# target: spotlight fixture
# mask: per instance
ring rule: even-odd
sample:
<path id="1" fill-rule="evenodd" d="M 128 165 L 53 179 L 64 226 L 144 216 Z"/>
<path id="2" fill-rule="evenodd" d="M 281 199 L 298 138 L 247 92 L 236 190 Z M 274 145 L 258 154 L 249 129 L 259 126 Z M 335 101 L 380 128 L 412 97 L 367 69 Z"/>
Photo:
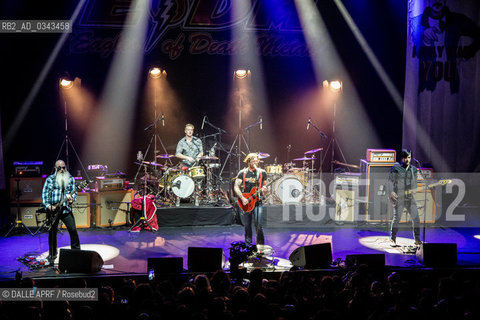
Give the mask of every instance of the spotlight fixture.
<path id="1" fill-rule="evenodd" d="M 249 77 L 251 73 L 250 70 L 240 69 L 234 71 L 234 77 L 238 79 L 243 79 Z"/>
<path id="2" fill-rule="evenodd" d="M 341 90 L 343 85 L 341 81 L 337 80 L 334 80 L 329 82 L 328 80 L 324 80 L 323 83 L 323 87 L 326 88 L 330 89 L 333 92 L 337 92 Z"/>
<path id="3" fill-rule="evenodd" d="M 67 78 L 61 78 L 59 82 L 60 86 L 60 88 L 64 89 L 68 89 L 72 88 L 74 83 L 73 82 L 71 79 Z"/>
<path id="4" fill-rule="evenodd" d="M 152 67 L 149 71 L 149 73 L 150 77 L 155 78 L 167 77 L 165 76 L 167 75 L 166 71 L 161 69 L 162 68 L 156 67 Z"/>

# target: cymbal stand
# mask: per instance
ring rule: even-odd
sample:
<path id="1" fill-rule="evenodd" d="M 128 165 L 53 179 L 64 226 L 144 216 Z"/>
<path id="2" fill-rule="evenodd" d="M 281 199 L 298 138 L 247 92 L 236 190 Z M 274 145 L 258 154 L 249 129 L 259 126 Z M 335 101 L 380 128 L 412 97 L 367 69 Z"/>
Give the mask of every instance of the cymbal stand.
<path id="1" fill-rule="evenodd" d="M 8 232 L 5 235 L 5 237 L 9 237 L 8 236 L 14 229 L 18 228 L 22 228 L 26 230 L 30 235 L 34 236 L 34 234 L 25 224 L 22 220 L 21 217 L 20 201 L 20 197 L 22 194 L 20 190 L 20 185 L 19 187 L 20 180 L 18 177 L 16 180 L 15 178 L 16 184 L 16 190 L 15 195 L 17 206 L 17 217 L 15 223 L 12 223 L 12 225 Z"/>
<path id="2" fill-rule="evenodd" d="M 330 143 L 326 149 L 324 154 L 322 157 L 323 147 L 320 151 L 319 149 L 320 154 L 319 159 L 320 159 L 319 166 L 319 174 L 320 186 L 321 188 L 321 183 L 323 176 L 323 164 L 326 156 L 328 152 L 328 148 L 330 147 Z M 312 121 L 314 120 L 309 119 L 309 122 L 312 126 L 317 132 L 320 136 L 321 139 L 326 139 L 329 137 Z M 322 197 L 323 192 L 320 188 L 319 193 L 320 197 Z M 334 139 L 334 133 L 331 138 Z M 335 110 L 334 112 L 334 120 L 335 118 Z M 335 121 L 333 125 L 335 129 Z M 333 162 L 332 164 L 332 172 L 333 170 Z M 336 132 L 334 128 L 333 133 Z M 313 174 L 312 172 L 312 176 L 313 178 Z M 343 157 L 343 152 L 342 155 Z"/>

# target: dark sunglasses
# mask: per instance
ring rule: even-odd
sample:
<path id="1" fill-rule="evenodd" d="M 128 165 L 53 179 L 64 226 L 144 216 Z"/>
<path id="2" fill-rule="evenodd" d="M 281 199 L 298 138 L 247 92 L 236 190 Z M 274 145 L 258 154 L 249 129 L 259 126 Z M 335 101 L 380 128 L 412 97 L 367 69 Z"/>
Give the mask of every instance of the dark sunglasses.
<path id="1" fill-rule="evenodd" d="M 57 170 L 66 169 L 66 167 L 64 166 L 59 166 L 58 165 Z"/>

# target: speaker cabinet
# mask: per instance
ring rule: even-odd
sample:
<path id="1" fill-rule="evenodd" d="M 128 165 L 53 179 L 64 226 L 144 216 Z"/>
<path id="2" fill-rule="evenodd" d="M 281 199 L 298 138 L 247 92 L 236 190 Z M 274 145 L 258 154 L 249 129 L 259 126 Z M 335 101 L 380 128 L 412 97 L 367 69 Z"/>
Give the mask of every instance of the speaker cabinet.
<path id="1" fill-rule="evenodd" d="M 133 190 L 120 190 L 116 191 L 97 192 L 95 196 L 96 200 L 96 213 L 95 220 L 96 226 L 105 227 L 123 225 L 127 223 L 130 209 L 130 204 L 134 196 Z"/>
<path id="2" fill-rule="evenodd" d="M 350 266 L 361 265 L 363 264 L 368 266 L 369 267 L 375 267 L 379 268 L 385 266 L 385 254 L 357 254 L 353 255 L 347 255 L 345 261 L 346 259 L 346 264 Z"/>
<path id="3" fill-rule="evenodd" d="M 73 214 L 75 219 L 76 227 L 80 229 L 85 228 L 91 228 L 91 197 L 90 193 L 84 192 L 78 192 L 76 201 L 73 204 Z M 65 225 L 62 224 L 62 229 L 66 229 Z"/>
<path id="4" fill-rule="evenodd" d="M 329 267 L 332 262 L 332 252 L 331 243 L 325 243 L 321 244 L 318 244 L 300 247 L 296 249 L 290 254 L 289 259 L 294 266 L 303 267 L 308 269 L 312 269 Z"/>
<path id="5" fill-rule="evenodd" d="M 361 173 L 340 173 L 335 175 L 335 216 L 332 218 L 336 221 L 341 221 L 354 222 L 358 215 L 358 209 L 359 207 L 356 202 L 356 197 L 359 190 L 360 183 L 361 179 Z"/>
<path id="6" fill-rule="evenodd" d="M 361 162 L 361 170 L 365 177 L 366 183 L 365 190 L 365 194 L 367 201 L 365 208 L 367 221 L 386 221 L 388 218 L 388 197 L 386 188 L 389 174 L 391 169 L 396 163 L 373 163 L 362 159 Z"/>
<path id="7" fill-rule="evenodd" d="M 456 266 L 457 262 L 457 247 L 456 243 L 423 243 L 417 251 L 416 255 L 419 262 L 425 266 L 432 267 L 451 267 Z"/>
<path id="8" fill-rule="evenodd" d="M 188 247 L 188 271 L 193 272 L 214 272 L 223 269 L 223 267 L 225 260 L 224 252 L 222 248 L 193 247 Z"/>
<path id="9" fill-rule="evenodd" d="M 42 203 L 42 194 L 43 186 L 45 179 L 38 177 L 26 177 L 24 178 L 10 178 L 10 198 L 11 202 L 16 202 L 18 197 L 18 201 L 21 203 Z"/>
<path id="10" fill-rule="evenodd" d="M 20 218 L 24 224 L 28 227 L 35 227 L 40 226 L 45 218 L 45 214 L 37 218 L 37 214 L 36 211 L 41 208 L 41 204 L 39 203 L 35 205 L 34 203 L 26 205 L 27 204 L 22 204 L 19 209 L 20 209 Z M 10 207 L 10 212 L 12 217 L 15 217 L 15 220 L 17 220 L 18 209 L 16 204 L 12 203 Z"/>
<path id="11" fill-rule="evenodd" d="M 427 192 L 418 192 L 414 194 L 414 198 L 416 199 L 420 221 L 422 222 L 425 220 L 426 223 L 435 223 L 435 201 L 434 194 L 435 190 L 433 189 L 431 190 L 427 190 Z M 401 216 L 400 223 L 405 223 L 411 220 L 405 209 Z M 421 190 L 426 185 L 422 183 L 421 184 L 417 184 L 417 188 Z"/>
<path id="12" fill-rule="evenodd" d="M 66 249 L 60 249 L 59 258 L 59 262 L 58 267 L 60 272 L 65 273 L 94 273 L 100 271 L 102 267 L 104 262 L 101 256 L 95 251 L 84 250 Z"/>
<path id="13" fill-rule="evenodd" d="M 147 258 L 147 272 L 153 269 L 156 276 L 166 274 L 178 274 L 183 272 L 183 257 L 163 257 L 161 258 Z"/>

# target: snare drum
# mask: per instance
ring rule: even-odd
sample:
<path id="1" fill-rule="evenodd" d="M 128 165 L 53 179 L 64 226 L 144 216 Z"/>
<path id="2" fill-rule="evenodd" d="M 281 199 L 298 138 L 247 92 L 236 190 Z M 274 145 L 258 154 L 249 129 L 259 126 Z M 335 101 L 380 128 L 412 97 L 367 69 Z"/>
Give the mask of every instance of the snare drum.
<path id="1" fill-rule="evenodd" d="M 282 165 L 268 165 L 267 167 L 266 165 L 266 170 L 267 174 L 281 175 L 283 173 L 282 169 Z"/>
<path id="2" fill-rule="evenodd" d="M 190 168 L 189 167 L 188 174 L 189 176 L 194 179 L 197 180 L 203 179 L 205 176 L 205 172 L 203 167 L 201 166 L 195 166 Z"/>
<path id="3" fill-rule="evenodd" d="M 187 198 L 191 196 L 194 190 L 195 186 L 195 184 L 192 178 L 186 175 L 183 174 L 178 176 L 173 180 L 171 187 L 173 192 L 177 197 L 183 198 Z"/>
<path id="4" fill-rule="evenodd" d="M 163 188 L 166 181 L 166 185 L 170 187 L 172 184 L 172 183 L 177 176 L 179 176 L 180 172 L 178 169 L 175 169 L 171 168 L 166 171 L 164 175 L 159 181 L 159 186 Z"/>
<path id="5" fill-rule="evenodd" d="M 303 197 L 303 192 L 304 186 L 296 176 L 291 174 L 288 174 L 274 182 L 272 191 L 273 190 L 276 196 L 280 199 L 282 203 L 297 203 L 301 201 Z"/>

